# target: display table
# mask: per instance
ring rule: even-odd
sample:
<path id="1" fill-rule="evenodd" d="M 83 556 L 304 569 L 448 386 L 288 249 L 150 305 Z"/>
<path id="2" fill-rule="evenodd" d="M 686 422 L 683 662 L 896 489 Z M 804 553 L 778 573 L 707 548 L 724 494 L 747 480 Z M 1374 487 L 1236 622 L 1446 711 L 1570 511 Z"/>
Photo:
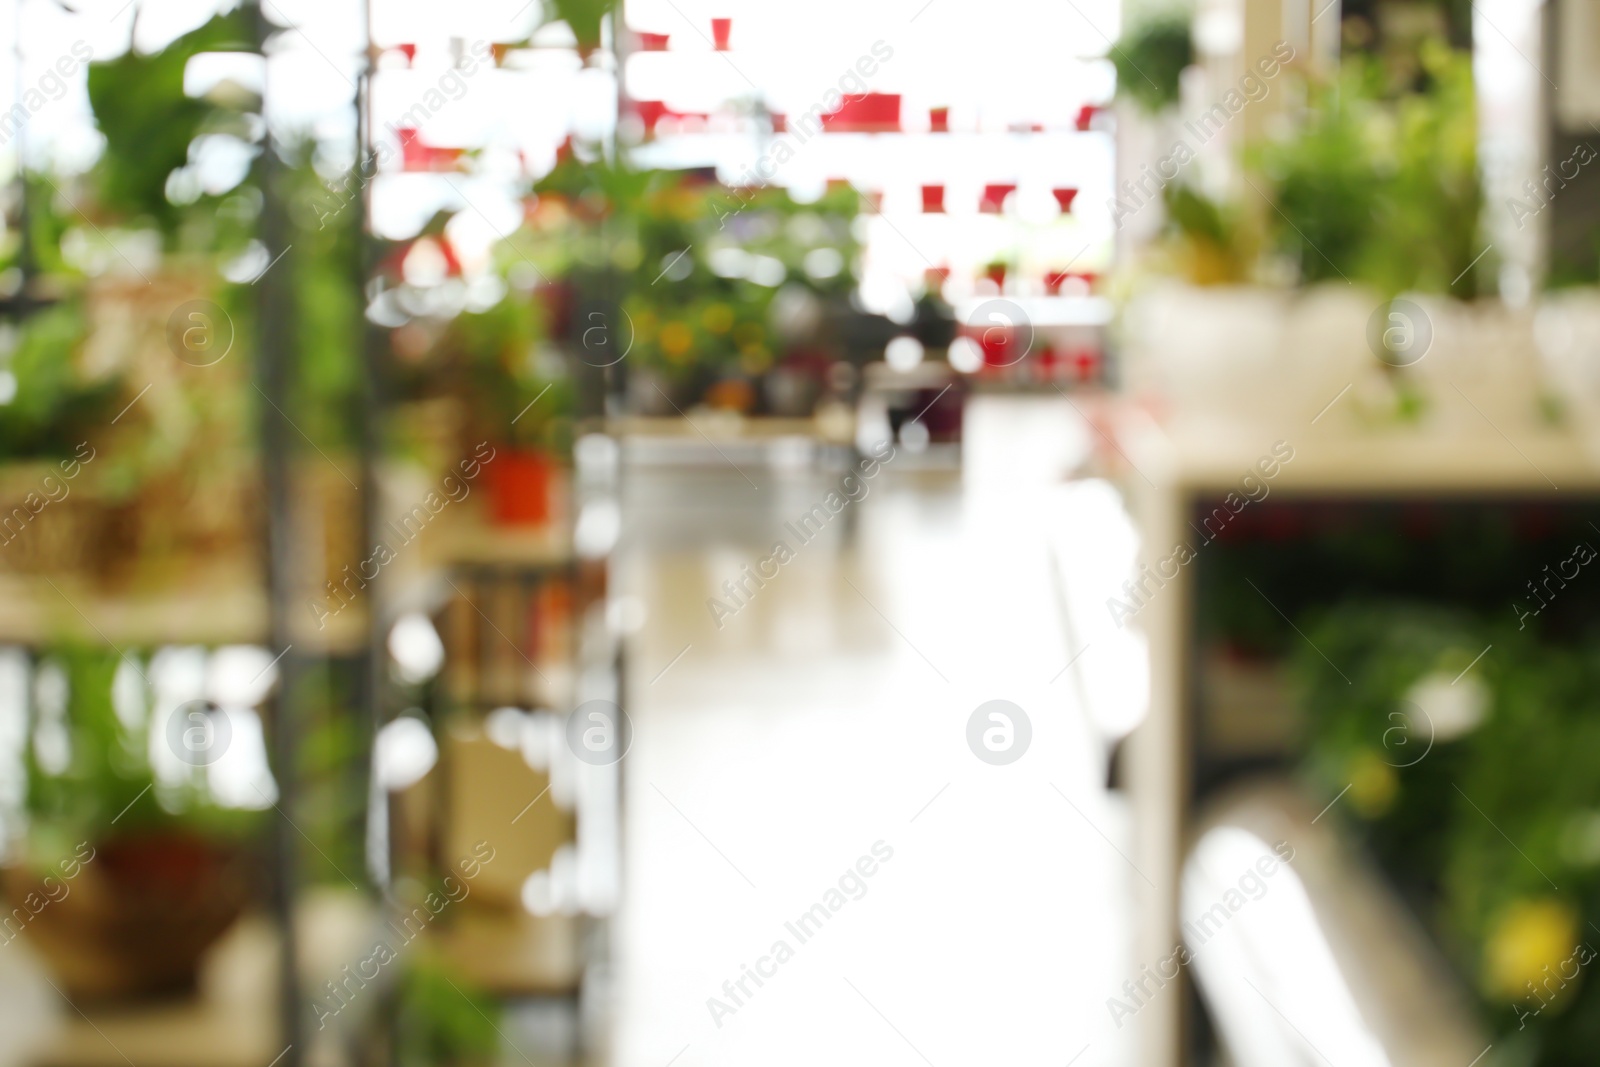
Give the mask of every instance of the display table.
<path id="1" fill-rule="evenodd" d="M 1563 506 L 1600 501 L 1600 465 L 1590 458 L 1577 434 L 1549 429 L 1504 437 L 1486 422 L 1477 435 L 1433 433 L 1417 428 L 1359 430 L 1332 425 L 1210 424 L 1202 432 L 1164 427 L 1139 406 L 1109 399 L 1095 417 L 1104 429 L 1100 459 L 1120 484 L 1141 534 L 1140 564 L 1155 569 L 1180 544 L 1200 545 L 1195 560 L 1178 567 L 1129 623 L 1143 631 L 1149 642 L 1150 702 L 1147 716 L 1129 739 L 1125 766 L 1135 825 L 1135 865 L 1153 886 L 1136 879 L 1136 959 L 1159 960 L 1181 941 L 1178 914 L 1180 874 L 1193 829 L 1195 733 L 1203 679 L 1194 625 L 1201 613 L 1197 577 L 1207 558 L 1196 520 L 1216 508 L 1279 442 L 1287 442 L 1294 453 L 1267 482 L 1272 502 L 1483 502 L 1486 506 L 1512 508 L 1546 503 Z M 1151 1000 L 1128 1025 L 1137 1031 L 1140 1064 L 1169 1067 L 1191 1062 L 1186 996 L 1164 995 Z"/>

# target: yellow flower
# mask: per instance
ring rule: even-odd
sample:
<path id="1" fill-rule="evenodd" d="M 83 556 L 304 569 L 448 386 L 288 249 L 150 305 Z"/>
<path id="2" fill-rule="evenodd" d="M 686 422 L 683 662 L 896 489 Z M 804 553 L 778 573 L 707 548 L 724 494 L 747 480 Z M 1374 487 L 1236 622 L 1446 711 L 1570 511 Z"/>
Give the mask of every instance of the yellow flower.
<path id="1" fill-rule="evenodd" d="M 1364 749 L 1352 760 L 1348 770 L 1351 781 L 1350 795 L 1352 804 L 1360 816 L 1370 819 L 1376 818 L 1386 813 L 1392 805 L 1398 793 L 1399 784 L 1395 769 L 1370 749 Z"/>
<path id="2" fill-rule="evenodd" d="M 1531 982 L 1541 1001 L 1549 1000 L 1573 977 L 1578 965 L 1579 917 L 1575 909 L 1560 899 L 1548 897 L 1515 901 L 1502 912 L 1491 925 L 1485 945 L 1482 980 L 1486 991 L 1509 1001 L 1518 1001 L 1535 995 L 1528 987 Z"/>
<path id="3" fill-rule="evenodd" d="M 757 374 L 767 369 L 771 363 L 771 354 L 762 346 L 755 345 L 742 347 L 739 359 L 740 368 L 747 374 Z"/>
<path id="4" fill-rule="evenodd" d="M 660 334 L 660 345 L 663 352 L 669 359 L 675 362 L 680 360 L 688 354 L 692 346 L 693 338 L 692 331 L 681 322 L 673 321 L 663 325 Z"/>
<path id="5" fill-rule="evenodd" d="M 733 311 L 727 304 L 717 303 L 707 308 L 701 320 L 708 331 L 714 334 L 725 334 L 732 327 L 734 319 Z"/>
<path id="6" fill-rule="evenodd" d="M 641 343 L 649 344 L 655 337 L 657 324 L 656 317 L 652 312 L 641 312 L 631 318 L 634 328 L 635 338 Z"/>

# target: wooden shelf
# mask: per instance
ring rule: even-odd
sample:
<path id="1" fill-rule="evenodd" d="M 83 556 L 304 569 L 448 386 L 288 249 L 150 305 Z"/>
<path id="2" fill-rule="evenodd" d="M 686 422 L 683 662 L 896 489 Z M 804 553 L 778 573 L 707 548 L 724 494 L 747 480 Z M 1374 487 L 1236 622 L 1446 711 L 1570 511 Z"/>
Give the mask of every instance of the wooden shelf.
<path id="1" fill-rule="evenodd" d="M 59 640 L 74 640 L 138 648 L 167 644 L 264 644 L 268 638 L 268 603 L 260 576 L 246 567 L 222 565 L 204 569 L 166 587 L 112 592 L 88 587 L 81 579 L 0 574 L 0 642 L 30 645 Z M 302 632 L 296 634 L 296 643 L 330 652 L 354 651 L 364 642 L 363 622 L 357 613 L 331 618 L 320 632 L 307 611 Z"/>
<path id="2" fill-rule="evenodd" d="M 1288 441 L 1295 453 L 1267 483 L 1270 496 L 1432 500 L 1495 497 L 1539 498 L 1575 502 L 1600 498 L 1600 463 L 1581 434 L 1549 428 L 1511 427 L 1506 437 L 1485 421 L 1479 433 L 1462 426 L 1360 430 L 1356 427 L 1217 422 L 1182 430 L 1159 424 L 1146 410 L 1126 400 L 1107 397 L 1089 413 L 1106 436 L 1096 435 L 1097 463 L 1121 484 L 1141 534 L 1140 563 L 1153 567 L 1178 544 L 1194 541 L 1190 509 L 1234 489 L 1278 441 Z M 1182 862 L 1193 831 L 1190 777 L 1195 740 L 1192 707 L 1201 683 L 1193 626 L 1198 617 L 1196 564 L 1185 566 L 1141 610 L 1136 622 L 1149 644 L 1150 690 L 1148 715 L 1128 740 L 1126 770 L 1135 828 L 1134 863 L 1153 886 L 1135 883 L 1136 959 L 1159 959 L 1181 941 L 1178 906 Z M 1135 1024 L 1139 1062 L 1164 1067 L 1188 1063 L 1184 1034 L 1185 997 L 1165 994 L 1143 1007 Z"/>
<path id="3" fill-rule="evenodd" d="M 1273 492 L 1353 492 L 1365 495 L 1477 493 L 1489 492 L 1536 493 L 1600 489 L 1600 465 L 1582 434 L 1550 430 L 1504 438 L 1486 422 L 1477 436 L 1448 435 L 1413 429 L 1383 430 L 1360 436 L 1309 429 L 1299 434 L 1270 426 L 1251 427 L 1234 424 L 1205 432 L 1172 433 L 1137 408 L 1125 407 L 1111 413 L 1121 454 L 1107 457 L 1114 465 L 1124 458 L 1134 469 L 1127 478 L 1172 490 L 1217 491 L 1235 487 L 1277 440 L 1287 441 L 1296 452 L 1269 483 Z"/>
<path id="4" fill-rule="evenodd" d="M 718 443 L 744 441 L 771 441 L 786 438 L 802 437 L 847 443 L 854 433 L 854 420 L 835 426 L 825 417 L 747 416 L 732 412 L 693 409 L 683 416 L 626 416 L 608 419 L 605 424 L 606 432 L 619 437 L 703 440 L 707 438 Z"/>

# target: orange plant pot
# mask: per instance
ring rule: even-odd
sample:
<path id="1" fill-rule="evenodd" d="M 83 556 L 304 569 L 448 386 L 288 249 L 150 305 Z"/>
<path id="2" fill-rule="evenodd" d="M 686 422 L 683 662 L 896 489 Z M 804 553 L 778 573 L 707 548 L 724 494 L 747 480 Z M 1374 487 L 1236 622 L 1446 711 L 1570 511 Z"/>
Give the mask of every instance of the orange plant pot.
<path id="1" fill-rule="evenodd" d="M 495 458 L 488 463 L 485 470 L 490 498 L 490 519 L 497 525 L 542 525 L 548 521 L 550 514 L 550 497 L 555 465 L 549 456 L 541 452 L 518 450 L 502 445 Z"/>

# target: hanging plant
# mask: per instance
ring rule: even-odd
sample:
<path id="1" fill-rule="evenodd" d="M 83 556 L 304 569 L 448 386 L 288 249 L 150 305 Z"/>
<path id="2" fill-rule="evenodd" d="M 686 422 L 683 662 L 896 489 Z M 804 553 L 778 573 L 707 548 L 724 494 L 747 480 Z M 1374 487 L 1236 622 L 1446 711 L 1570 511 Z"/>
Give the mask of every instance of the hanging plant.
<path id="1" fill-rule="evenodd" d="M 1112 49 L 1111 57 L 1116 68 L 1118 95 L 1131 100 L 1149 114 L 1156 114 L 1177 106 L 1182 71 L 1195 61 L 1188 16 L 1182 13 L 1168 13 L 1152 19 L 1125 33 Z"/>

